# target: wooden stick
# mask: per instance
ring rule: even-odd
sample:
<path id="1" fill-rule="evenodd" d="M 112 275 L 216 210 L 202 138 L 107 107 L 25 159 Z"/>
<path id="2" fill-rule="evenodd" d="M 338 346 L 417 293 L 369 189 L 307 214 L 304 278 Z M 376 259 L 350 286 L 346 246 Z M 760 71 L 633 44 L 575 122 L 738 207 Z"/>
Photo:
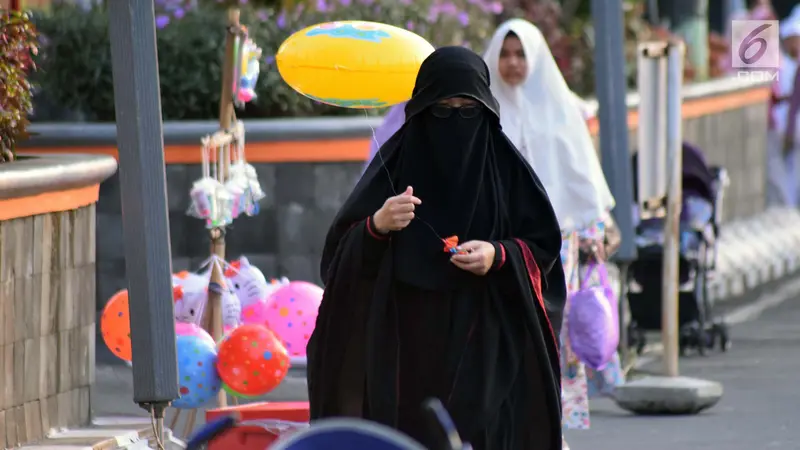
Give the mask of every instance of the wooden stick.
<path id="1" fill-rule="evenodd" d="M 240 29 L 240 12 L 238 8 L 230 8 L 228 12 L 228 31 L 226 35 L 225 54 L 223 64 L 220 109 L 220 132 L 230 135 L 231 122 L 233 111 L 233 94 L 234 56 L 236 36 Z M 203 326 L 212 336 L 216 342 L 223 337 L 221 293 L 209 289 L 208 301 L 203 319 Z M 220 229 L 212 229 L 211 234 L 211 254 L 215 255 L 224 261 L 225 255 L 224 231 Z M 222 268 L 219 264 L 213 264 L 212 269 L 210 283 L 224 287 L 224 276 Z M 222 161 L 222 174 L 218 174 L 221 182 L 227 181 L 231 161 Z M 227 407 L 227 397 L 224 391 L 220 391 L 217 398 L 219 407 Z M 222 155 L 229 155 L 226 151 Z"/>
<path id="2" fill-rule="evenodd" d="M 233 96 L 233 88 L 235 72 L 235 48 L 237 36 L 241 32 L 240 17 L 240 9 L 231 7 L 228 11 L 228 32 L 226 36 L 225 57 L 223 64 L 222 85 L 221 89 L 220 110 L 220 129 L 226 131 L 230 129 L 234 113 Z M 224 162 L 224 177 L 227 180 L 230 161 Z"/>
<path id="3" fill-rule="evenodd" d="M 203 328 L 207 330 L 217 343 L 223 336 L 222 307 L 222 294 L 215 289 L 208 289 L 208 300 L 203 317 Z M 224 260 L 225 254 L 225 245 L 223 232 L 219 229 L 213 229 L 211 232 L 211 254 L 215 255 Z M 220 263 L 212 261 L 210 284 L 215 284 L 224 288 L 225 284 L 223 270 Z M 227 407 L 227 397 L 224 391 L 220 390 L 218 394 L 218 403 L 219 407 Z"/>
<path id="4" fill-rule="evenodd" d="M 226 130 L 218 131 L 213 134 L 202 139 L 202 144 L 207 146 L 210 148 L 215 148 L 224 146 L 233 143 L 237 138 L 236 133 L 236 129 L 230 131 Z"/>
<path id="5" fill-rule="evenodd" d="M 190 438 L 191 434 L 193 431 L 196 419 L 197 411 L 196 409 L 191 409 L 188 414 L 186 423 L 185 423 L 183 436 L 187 439 Z"/>
<path id="6" fill-rule="evenodd" d="M 172 419 L 170 422 L 169 429 L 174 431 L 176 428 L 181 415 L 182 411 L 181 409 L 174 409 L 174 414 Z"/>

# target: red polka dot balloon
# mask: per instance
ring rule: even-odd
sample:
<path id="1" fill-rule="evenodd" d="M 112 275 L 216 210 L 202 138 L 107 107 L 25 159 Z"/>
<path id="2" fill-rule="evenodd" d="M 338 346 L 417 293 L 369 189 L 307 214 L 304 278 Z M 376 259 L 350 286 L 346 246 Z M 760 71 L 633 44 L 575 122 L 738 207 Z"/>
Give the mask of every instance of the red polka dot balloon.
<path id="1" fill-rule="evenodd" d="M 289 368 L 289 357 L 284 346 L 268 328 L 259 324 L 247 324 L 237 328 L 224 338 L 219 347 L 217 368 L 222 381 L 235 393 L 246 396 L 257 396 L 266 394 L 278 386 L 285 377 Z"/>

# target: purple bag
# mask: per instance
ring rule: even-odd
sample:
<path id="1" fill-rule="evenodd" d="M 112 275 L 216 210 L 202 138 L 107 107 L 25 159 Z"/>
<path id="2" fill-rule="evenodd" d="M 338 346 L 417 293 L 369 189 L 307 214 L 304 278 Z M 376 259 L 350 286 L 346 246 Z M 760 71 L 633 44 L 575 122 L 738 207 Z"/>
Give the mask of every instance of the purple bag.
<path id="1" fill-rule="evenodd" d="M 589 266 L 582 282 L 580 290 L 572 295 L 568 319 L 568 330 L 571 349 L 580 360 L 589 367 L 596 370 L 603 370 L 611 360 L 616 351 L 619 341 L 618 314 L 615 310 L 616 301 L 609 283 L 606 269 L 603 265 L 593 262 Z M 594 270 L 597 270 L 601 282 L 600 286 L 586 287 Z"/>

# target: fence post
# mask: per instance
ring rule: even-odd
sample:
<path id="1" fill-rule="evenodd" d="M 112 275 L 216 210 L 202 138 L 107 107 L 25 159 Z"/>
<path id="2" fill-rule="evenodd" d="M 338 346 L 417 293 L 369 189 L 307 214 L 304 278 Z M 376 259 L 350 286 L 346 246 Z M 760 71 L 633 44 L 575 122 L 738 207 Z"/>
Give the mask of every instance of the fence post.
<path id="1" fill-rule="evenodd" d="M 723 388 L 718 382 L 678 376 L 679 274 L 679 222 L 681 210 L 682 170 L 682 93 L 684 45 L 679 42 L 642 44 L 639 48 L 640 113 L 640 143 L 647 145 L 639 149 L 639 203 L 643 217 L 664 217 L 664 249 L 662 297 L 662 337 L 664 349 L 664 377 L 653 376 L 637 379 L 617 388 L 614 398 L 620 407 L 638 414 L 696 414 L 716 404 L 722 396 Z M 649 175 L 655 178 L 645 180 Z"/>
<path id="2" fill-rule="evenodd" d="M 680 219 L 682 207 L 682 107 L 683 64 L 685 49 L 683 42 L 673 42 L 668 45 L 667 56 L 666 86 L 667 86 L 665 145 L 666 149 L 666 171 L 668 183 L 665 228 L 662 298 L 662 338 L 664 349 L 664 370 L 666 376 L 675 377 L 679 376 L 679 289 Z"/>

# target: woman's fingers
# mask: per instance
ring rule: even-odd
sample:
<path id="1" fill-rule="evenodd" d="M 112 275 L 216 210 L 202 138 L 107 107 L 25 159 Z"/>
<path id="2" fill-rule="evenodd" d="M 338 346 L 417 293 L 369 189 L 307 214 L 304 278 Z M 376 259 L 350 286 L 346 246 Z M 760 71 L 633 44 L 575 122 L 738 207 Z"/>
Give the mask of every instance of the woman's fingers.
<path id="1" fill-rule="evenodd" d="M 451 258 L 454 262 L 458 262 L 463 264 L 480 263 L 483 259 L 483 255 L 479 252 L 471 252 L 473 253 L 457 254 L 453 255 Z"/>
<path id="2" fill-rule="evenodd" d="M 415 205 L 411 203 L 398 203 L 390 206 L 391 211 L 394 213 L 407 213 L 415 211 Z"/>
<path id="3" fill-rule="evenodd" d="M 486 272 L 486 271 L 481 262 L 472 262 L 466 263 L 451 259 L 452 263 L 457 267 L 463 270 L 474 273 L 480 275 Z"/>
<path id="4" fill-rule="evenodd" d="M 417 197 L 410 195 L 402 194 L 391 198 L 392 203 L 399 204 L 412 204 L 417 205 L 421 204 L 421 200 Z"/>
<path id="5" fill-rule="evenodd" d="M 474 240 L 473 241 L 469 241 L 459 245 L 459 250 L 467 251 L 468 252 L 472 252 L 478 250 L 482 248 L 483 242 Z"/>

